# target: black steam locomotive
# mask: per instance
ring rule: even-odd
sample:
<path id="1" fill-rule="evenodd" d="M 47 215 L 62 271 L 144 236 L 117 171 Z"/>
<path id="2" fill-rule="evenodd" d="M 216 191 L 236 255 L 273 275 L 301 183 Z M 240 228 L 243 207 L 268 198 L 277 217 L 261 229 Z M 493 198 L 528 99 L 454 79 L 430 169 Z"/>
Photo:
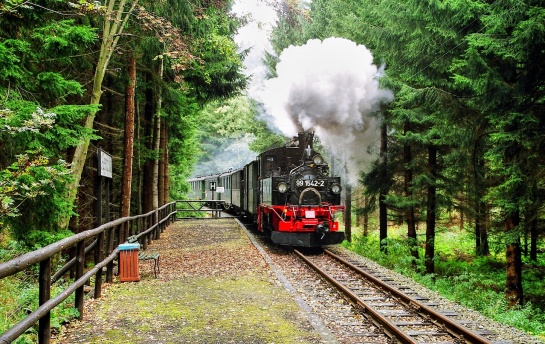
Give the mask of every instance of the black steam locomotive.
<path id="1" fill-rule="evenodd" d="M 191 198 L 205 200 L 224 200 L 226 209 L 238 214 L 252 217 L 259 231 L 266 233 L 275 244 L 310 247 L 337 244 L 344 240 L 344 232 L 339 231 L 339 224 L 334 219 L 334 214 L 345 209 L 340 203 L 341 190 L 340 177 L 329 177 L 329 167 L 320 154 L 313 149 L 313 133 L 300 133 L 289 144 L 284 147 L 270 149 L 258 155 L 257 159 L 239 169 L 204 177 L 193 178 L 189 180 L 191 187 Z M 211 185 L 216 185 L 215 191 L 212 191 Z"/>

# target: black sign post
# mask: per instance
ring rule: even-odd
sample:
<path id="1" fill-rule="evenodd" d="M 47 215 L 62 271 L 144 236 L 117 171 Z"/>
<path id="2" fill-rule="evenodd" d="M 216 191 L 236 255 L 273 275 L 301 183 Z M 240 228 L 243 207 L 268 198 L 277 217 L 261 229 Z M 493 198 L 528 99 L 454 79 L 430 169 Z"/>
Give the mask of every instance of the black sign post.
<path id="1" fill-rule="evenodd" d="M 97 227 L 102 225 L 102 184 L 103 178 L 106 178 L 106 222 L 109 222 L 110 206 L 109 202 L 110 196 L 110 181 L 112 178 L 112 160 L 111 155 L 99 148 L 97 153 L 98 163 L 98 170 L 97 193 L 97 219 L 96 223 Z"/>
<path id="2" fill-rule="evenodd" d="M 106 190 L 106 207 L 105 222 L 110 222 L 110 185 L 112 178 L 112 156 L 99 148 L 97 152 L 98 166 L 97 164 L 98 176 L 96 186 L 96 195 L 97 199 L 96 208 L 96 223 L 97 227 L 103 224 L 102 217 L 102 182 L 105 178 Z M 104 240 L 108 243 L 112 243 L 110 236 L 113 235 L 112 231 L 108 231 L 106 239 L 103 232 L 97 236 L 97 245 L 99 249 L 95 251 L 95 263 L 102 261 L 104 254 Z M 95 282 L 95 298 L 101 297 L 102 273 L 102 269 L 99 269 L 96 275 Z M 113 282 L 113 264 L 108 264 L 106 272 L 106 282 Z M 114 247 L 108 247 L 106 252 L 110 252 Z"/>

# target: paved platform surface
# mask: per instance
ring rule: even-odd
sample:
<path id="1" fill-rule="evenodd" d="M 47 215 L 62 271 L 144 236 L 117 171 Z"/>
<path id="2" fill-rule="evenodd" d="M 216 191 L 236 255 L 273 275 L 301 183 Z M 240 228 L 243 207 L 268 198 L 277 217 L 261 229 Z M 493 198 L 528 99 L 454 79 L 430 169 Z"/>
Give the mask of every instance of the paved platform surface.
<path id="1" fill-rule="evenodd" d="M 321 338 L 250 241 L 244 231 L 234 219 L 217 219 L 213 220 L 192 220 L 178 221 L 165 230 L 160 239 L 149 245 L 147 251 L 160 253 L 160 274 L 154 279 L 151 262 L 140 262 L 139 270 L 141 278 L 139 282 L 117 282 L 107 285 L 100 299 L 86 301 L 84 319 L 67 327 L 55 343 L 321 343 Z"/>

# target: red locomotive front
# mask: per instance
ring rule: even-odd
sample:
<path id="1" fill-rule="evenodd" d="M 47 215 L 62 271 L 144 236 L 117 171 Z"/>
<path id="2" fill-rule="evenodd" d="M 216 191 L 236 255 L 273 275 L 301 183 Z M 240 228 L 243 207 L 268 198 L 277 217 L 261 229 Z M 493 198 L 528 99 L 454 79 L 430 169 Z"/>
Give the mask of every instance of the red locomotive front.
<path id="1" fill-rule="evenodd" d="M 298 142 L 295 138 L 288 146 L 269 150 L 263 153 L 258 157 L 259 189 L 259 202 L 257 208 L 257 214 L 258 230 L 265 232 L 270 235 L 273 242 L 283 245 L 310 247 L 337 244 L 344 240 L 344 232 L 339 231 L 339 225 L 334 218 L 334 214 L 344 210 L 344 206 L 340 206 L 340 198 L 341 186 L 339 177 L 330 177 L 328 165 L 321 156 L 312 147 L 313 134 L 299 133 Z"/>

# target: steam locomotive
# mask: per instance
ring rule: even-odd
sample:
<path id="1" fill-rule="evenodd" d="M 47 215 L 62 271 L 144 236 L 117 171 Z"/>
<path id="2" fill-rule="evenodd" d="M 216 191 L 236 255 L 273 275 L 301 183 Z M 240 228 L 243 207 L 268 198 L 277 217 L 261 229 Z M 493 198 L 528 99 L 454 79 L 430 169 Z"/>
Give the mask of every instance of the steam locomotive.
<path id="1" fill-rule="evenodd" d="M 344 232 L 339 231 L 339 224 L 334 219 L 334 213 L 345 211 L 340 202 L 341 190 L 340 177 L 329 177 L 329 167 L 320 154 L 313 149 L 313 133 L 302 132 L 284 147 L 270 149 L 258 155 L 256 159 L 242 168 L 218 174 L 189 179 L 191 189 L 190 198 L 202 200 L 224 200 L 226 210 L 251 218 L 257 225 L 257 229 L 271 238 L 272 242 L 282 245 L 311 247 L 338 244 L 344 240 Z"/>

